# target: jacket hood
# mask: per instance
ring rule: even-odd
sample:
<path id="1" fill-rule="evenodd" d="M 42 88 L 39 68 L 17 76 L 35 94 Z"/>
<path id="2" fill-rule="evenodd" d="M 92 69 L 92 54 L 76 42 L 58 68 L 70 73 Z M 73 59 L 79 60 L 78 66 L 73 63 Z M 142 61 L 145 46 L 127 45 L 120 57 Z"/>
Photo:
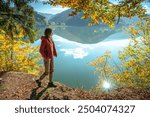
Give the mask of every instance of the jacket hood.
<path id="1" fill-rule="evenodd" d="M 47 40 L 46 36 L 41 36 L 41 40 Z M 53 40 L 52 41 L 53 43 Z"/>
<path id="2" fill-rule="evenodd" d="M 47 37 L 43 36 L 42 35 L 41 40 L 46 39 L 46 38 Z"/>

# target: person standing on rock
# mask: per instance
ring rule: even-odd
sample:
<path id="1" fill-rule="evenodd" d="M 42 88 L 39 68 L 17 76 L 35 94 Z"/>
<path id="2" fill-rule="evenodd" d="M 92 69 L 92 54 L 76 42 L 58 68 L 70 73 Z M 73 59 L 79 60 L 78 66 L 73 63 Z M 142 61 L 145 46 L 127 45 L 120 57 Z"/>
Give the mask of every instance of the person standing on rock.
<path id="1" fill-rule="evenodd" d="M 53 74 L 54 70 L 54 56 L 57 57 L 57 53 L 54 42 L 52 38 L 53 33 L 52 30 L 53 29 L 47 28 L 46 28 L 44 33 L 45 35 L 46 36 L 42 36 L 41 39 L 40 53 L 43 58 L 44 63 L 45 71 L 36 82 L 40 88 L 41 86 L 41 82 L 48 74 L 49 76 L 49 80 L 48 87 L 57 87 L 52 81 Z"/>

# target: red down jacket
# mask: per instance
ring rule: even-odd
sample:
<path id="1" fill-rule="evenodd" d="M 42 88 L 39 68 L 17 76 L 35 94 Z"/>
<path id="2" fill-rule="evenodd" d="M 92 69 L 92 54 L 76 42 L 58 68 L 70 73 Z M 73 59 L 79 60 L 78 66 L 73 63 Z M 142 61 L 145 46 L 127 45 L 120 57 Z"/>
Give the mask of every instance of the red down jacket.
<path id="1" fill-rule="evenodd" d="M 53 53 L 52 51 L 49 40 L 44 36 L 43 37 L 42 35 L 41 40 L 40 52 L 44 60 L 45 59 L 53 59 L 54 56 L 57 56 L 57 54 L 54 42 L 52 40 L 53 44 Z"/>

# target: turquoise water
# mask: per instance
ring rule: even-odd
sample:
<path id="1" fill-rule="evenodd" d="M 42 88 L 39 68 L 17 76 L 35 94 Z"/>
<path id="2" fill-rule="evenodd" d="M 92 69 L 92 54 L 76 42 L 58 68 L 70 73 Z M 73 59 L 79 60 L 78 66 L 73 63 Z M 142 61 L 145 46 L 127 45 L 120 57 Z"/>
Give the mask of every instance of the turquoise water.
<path id="1" fill-rule="evenodd" d="M 112 52 L 113 60 L 114 58 L 115 62 L 119 62 L 118 58 L 117 60 L 118 55 L 118 51 L 122 49 L 124 47 L 128 45 L 129 41 L 127 40 L 128 36 L 128 35 L 123 33 L 122 31 L 120 32 L 107 33 L 107 35 L 106 36 L 102 36 L 103 38 L 105 37 L 105 39 L 100 39 L 94 40 L 97 38 L 95 37 L 100 38 L 100 36 L 95 35 L 93 38 L 93 43 L 92 40 L 92 36 L 90 40 L 86 41 L 86 34 L 84 31 L 84 38 L 82 38 L 83 36 L 81 32 L 82 37 L 81 37 L 75 33 L 76 34 L 65 32 L 68 33 L 64 35 L 65 31 L 64 29 L 62 33 L 55 30 L 54 32 L 53 39 L 57 48 L 58 56 L 55 60 L 55 67 L 54 78 L 53 76 L 54 81 L 58 81 L 63 83 L 68 86 L 74 87 L 87 89 L 87 90 L 96 85 L 98 79 L 96 74 L 94 74 L 94 68 L 88 65 L 89 62 L 93 60 L 97 57 L 102 55 L 106 50 L 108 50 Z M 36 45 L 40 45 L 41 41 L 40 39 L 33 44 Z M 69 38 L 67 38 L 67 34 L 71 36 Z M 98 42 L 97 41 L 97 40 L 103 40 Z M 86 32 L 89 33 L 91 32 Z"/>

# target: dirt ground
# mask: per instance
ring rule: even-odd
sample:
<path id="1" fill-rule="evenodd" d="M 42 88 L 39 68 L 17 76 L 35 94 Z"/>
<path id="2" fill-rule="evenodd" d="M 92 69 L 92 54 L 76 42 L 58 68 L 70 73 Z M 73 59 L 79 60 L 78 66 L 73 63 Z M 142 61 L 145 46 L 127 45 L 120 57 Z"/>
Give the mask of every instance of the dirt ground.
<path id="1" fill-rule="evenodd" d="M 72 88 L 58 82 L 56 82 L 54 83 L 58 86 L 55 88 L 48 88 L 47 85 L 48 81 L 46 80 L 45 79 L 42 83 L 42 87 L 38 87 L 35 81 L 37 78 L 38 80 L 38 76 L 33 75 L 20 72 L 0 72 L 0 100 L 119 100 L 149 100 L 150 98 L 150 91 L 147 91 L 138 89 L 131 87 L 121 88 L 114 91 L 110 93 L 101 93 L 96 95 L 87 91 L 82 90 L 74 88 Z"/>

